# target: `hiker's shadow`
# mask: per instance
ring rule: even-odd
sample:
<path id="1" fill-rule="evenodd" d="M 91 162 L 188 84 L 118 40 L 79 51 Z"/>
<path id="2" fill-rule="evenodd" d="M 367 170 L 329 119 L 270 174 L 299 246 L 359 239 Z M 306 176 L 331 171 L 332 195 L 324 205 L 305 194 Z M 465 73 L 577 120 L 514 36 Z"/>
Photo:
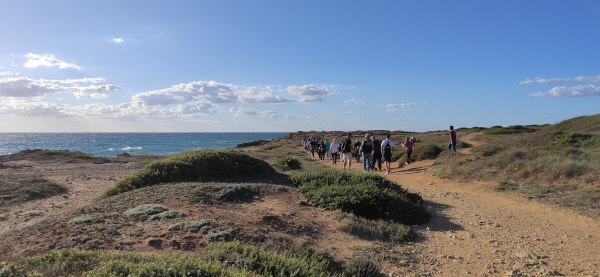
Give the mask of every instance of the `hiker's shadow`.
<path id="1" fill-rule="evenodd" d="M 428 169 L 430 167 L 426 167 L 423 166 L 419 167 L 410 168 L 400 167 L 402 168 L 398 169 L 398 172 L 406 173 L 411 174 L 421 173 Z"/>
<path id="2" fill-rule="evenodd" d="M 444 215 L 443 211 L 447 209 L 452 207 L 452 206 L 431 201 L 425 201 L 424 205 L 427 207 L 432 216 L 429 223 L 418 226 L 423 229 L 429 228 L 428 231 L 439 232 L 453 231 L 457 231 L 464 230 L 462 226 L 456 223 L 452 222 L 450 218 Z"/>

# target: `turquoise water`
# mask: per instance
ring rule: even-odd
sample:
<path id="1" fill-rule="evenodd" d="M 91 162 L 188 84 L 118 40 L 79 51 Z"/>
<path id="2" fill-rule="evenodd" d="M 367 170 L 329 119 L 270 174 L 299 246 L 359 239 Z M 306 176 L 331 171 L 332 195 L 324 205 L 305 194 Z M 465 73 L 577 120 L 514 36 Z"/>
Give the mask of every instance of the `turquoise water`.
<path id="1" fill-rule="evenodd" d="M 150 154 L 163 155 L 198 149 L 220 149 L 234 147 L 238 144 L 255 140 L 281 138 L 287 135 L 287 133 L 0 133 L 0 155 L 12 154 L 27 149 L 38 149 L 61 150 L 79 151 L 98 156 L 112 156 L 126 152 L 133 154 Z"/>

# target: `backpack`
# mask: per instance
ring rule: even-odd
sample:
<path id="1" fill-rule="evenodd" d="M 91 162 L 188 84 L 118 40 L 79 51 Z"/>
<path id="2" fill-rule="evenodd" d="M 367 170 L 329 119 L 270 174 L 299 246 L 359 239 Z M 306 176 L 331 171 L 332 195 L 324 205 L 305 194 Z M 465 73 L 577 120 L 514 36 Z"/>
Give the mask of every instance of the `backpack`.
<path id="1" fill-rule="evenodd" d="M 371 153 L 373 150 L 373 143 L 370 141 L 363 141 L 362 146 L 362 152 L 365 153 Z"/>
<path id="2" fill-rule="evenodd" d="M 381 141 L 377 140 L 374 140 L 373 143 L 374 150 L 373 148 L 375 154 L 381 154 Z"/>
<path id="3" fill-rule="evenodd" d="M 345 139 L 343 143 L 342 144 L 341 148 L 344 153 L 349 152 L 351 152 L 351 146 L 352 142 L 348 139 Z"/>
<path id="4" fill-rule="evenodd" d="M 390 155 L 392 150 L 392 149 L 391 145 L 389 141 L 388 141 L 385 143 L 384 150 L 385 155 Z"/>

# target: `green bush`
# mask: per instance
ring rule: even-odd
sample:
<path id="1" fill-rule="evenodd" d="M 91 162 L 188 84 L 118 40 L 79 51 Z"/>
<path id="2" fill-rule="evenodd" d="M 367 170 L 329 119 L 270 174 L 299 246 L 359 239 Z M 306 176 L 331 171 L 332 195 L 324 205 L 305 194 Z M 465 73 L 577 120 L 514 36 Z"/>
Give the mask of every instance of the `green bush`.
<path id="1" fill-rule="evenodd" d="M 379 175 L 360 172 L 347 172 L 332 170 L 327 170 L 313 174 L 303 174 L 292 177 L 292 181 L 313 205 L 330 209 L 337 209 L 370 219 L 383 219 L 410 225 L 426 223 L 430 216 L 422 205 L 422 199 L 418 194 L 408 192 L 397 184 Z"/>
<path id="2" fill-rule="evenodd" d="M 276 171 L 267 163 L 244 153 L 232 151 L 198 150 L 173 155 L 149 164 L 133 175 L 122 180 L 105 192 L 104 197 L 112 196 L 127 191 L 139 188 L 155 185 L 161 183 L 165 183 L 195 181 L 214 181 L 245 180 L 258 180 L 263 177 L 271 177 L 276 175 Z"/>
<path id="3" fill-rule="evenodd" d="M 87 215 L 83 215 L 71 219 L 68 223 L 71 225 L 74 225 L 91 223 L 95 220 L 93 216 Z"/>
<path id="4" fill-rule="evenodd" d="M 531 133 L 537 131 L 537 129 L 531 128 L 526 126 L 518 125 L 514 125 L 516 126 L 503 127 L 499 126 L 495 126 L 488 129 L 484 131 L 485 133 L 490 134 L 512 134 Z"/>
<path id="5" fill-rule="evenodd" d="M 329 258 L 309 250 L 278 253 L 261 248 L 236 242 L 229 243 L 216 243 L 209 245 L 203 253 L 193 254 L 174 253 L 156 254 L 126 253 L 95 251 L 69 250 L 53 251 L 42 255 L 31 257 L 22 257 L 20 263 L 0 263 L 0 272 L 6 272 L 5 276 L 28 276 L 36 272 L 40 272 L 40 276 L 158 276 L 305 276 L 344 276 Z"/>
<path id="6" fill-rule="evenodd" d="M 168 210 L 169 211 L 164 211 L 157 214 L 151 215 L 149 218 L 149 220 L 162 220 L 179 218 L 183 216 L 184 215 L 180 212 Z"/>
<path id="7" fill-rule="evenodd" d="M 373 258 L 369 256 L 365 255 L 356 255 L 351 258 L 346 264 L 345 269 L 346 267 L 346 272 L 348 276 L 373 277 L 384 277 L 385 275 L 381 273 L 378 265 L 373 262 Z"/>
<path id="8" fill-rule="evenodd" d="M 288 170 L 294 170 L 301 169 L 301 163 L 299 160 L 288 155 L 280 158 L 276 161 L 276 167 L 280 169 L 285 171 Z"/>
<path id="9" fill-rule="evenodd" d="M 343 276 L 343 273 L 338 273 L 334 264 L 326 257 L 313 251 L 308 250 L 300 251 L 292 251 L 281 253 L 277 253 L 257 247 L 236 242 L 231 242 L 209 245 L 204 255 L 206 260 L 216 261 L 221 264 L 226 264 L 245 271 L 257 273 L 260 276 Z"/>
<path id="10" fill-rule="evenodd" d="M 567 133 L 557 133 L 552 137 L 550 138 L 546 145 L 547 148 L 557 148 L 576 147 L 580 147 L 587 141 L 593 138 L 593 136 L 589 134 Z"/>
<path id="11" fill-rule="evenodd" d="M 438 157 L 438 156 L 443 150 L 443 148 L 437 145 L 433 144 L 427 144 L 421 147 L 416 147 L 414 153 L 414 157 L 418 160 L 434 159 Z"/>
<path id="12" fill-rule="evenodd" d="M 344 224 L 341 230 L 365 239 L 379 240 L 395 242 L 407 241 L 415 238 L 415 234 L 410 227 L 405 225 L 381 220 L 371 220 L 358 217 L 352 214 L 343 213 L 342 217 Z"/>

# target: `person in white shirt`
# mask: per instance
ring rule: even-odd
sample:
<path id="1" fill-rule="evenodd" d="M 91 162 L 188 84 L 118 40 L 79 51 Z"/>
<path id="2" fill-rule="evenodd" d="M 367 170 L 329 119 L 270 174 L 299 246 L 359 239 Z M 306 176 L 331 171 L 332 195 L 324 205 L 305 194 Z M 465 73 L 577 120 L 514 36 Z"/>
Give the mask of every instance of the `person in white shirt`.
<path id="1" fill-rule="evenodd" d="M 336 164 L 337 162 L 337 155 L 340 148 L 340 144 L 338 143 L 337 142 L 335 138 L 332 141 L 331 145 L 330 143 L 330 149 L 331 157 L 333 164 Z"/>
<path id="2" fill-rule="evenodd" d="M 392 154 L 393 153 L 394 143 L 390 138 L 390 134 L 386 134 L 386 138 L 381 144 L 381 151 L 383 154 L 383 156 L 385 164 L 386 171 L 385 175 L 390 173 L 390 166 Z"/>

